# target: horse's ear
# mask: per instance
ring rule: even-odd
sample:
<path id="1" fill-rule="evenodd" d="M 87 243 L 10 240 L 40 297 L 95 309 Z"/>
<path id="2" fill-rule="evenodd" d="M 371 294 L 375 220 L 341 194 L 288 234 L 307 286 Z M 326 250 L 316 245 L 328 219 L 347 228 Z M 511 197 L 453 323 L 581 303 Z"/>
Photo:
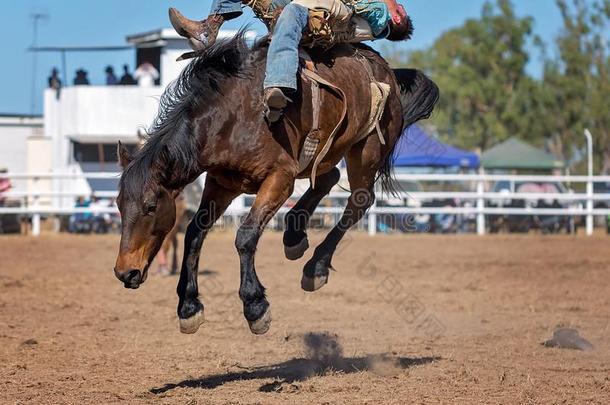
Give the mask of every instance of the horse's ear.
<path id="1" fill-rule="evenodd" d="M 176 190 L 172 190 L 170 193 L 173 199 L 176 199 L 182 192 L 184 188 L 183 188 Z"/>
<path id="2" fill-rule="evenodd" d="M 119 159 L 119 163 L 122 168 L 125 169 L 129 164 L 132 160 L 132 156 L 128 149 L 119 141 L 118 143 L 117 150 L 117 154 Z"/>

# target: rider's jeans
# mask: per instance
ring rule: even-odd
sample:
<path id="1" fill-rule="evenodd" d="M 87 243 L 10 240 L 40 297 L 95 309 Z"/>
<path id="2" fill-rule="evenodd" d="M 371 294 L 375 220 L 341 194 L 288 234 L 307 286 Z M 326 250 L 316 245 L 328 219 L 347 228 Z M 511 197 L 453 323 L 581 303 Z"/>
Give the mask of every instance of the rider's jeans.
<path id="1" fill-rule="evenodd" d="M 303 32 L 307 26 L 309 15 L 308 9 L 302 6 L 291 3 L 286 5 L 277 21 L 273 34 L 272 39 L 268 52 L 264 88 L 275 87 L 287 88 L 297 90 L 297 74 L 299 66 L 298 48 L 302 37 Z"/>
<path id="2" fill-rule="evenodd" d="M 213 0 L 210 14 L 230 14 L 235 17 L 236 17 L 242 14 L 242 5 L 241 0 Z"/>
<path id="3" fill-rule="evenodd" d="M 237 17 L 241 15 L 243 6 L 241 0 L 213 0 L 210 12 L 210 14 L 221 14 L 225 15 L 225 19 L 229 18 L 233 18 Z M 271 10 L 272 10 L 278 7 L 284 7 L 293 0 L 272 0 L 271 5 Z"/>

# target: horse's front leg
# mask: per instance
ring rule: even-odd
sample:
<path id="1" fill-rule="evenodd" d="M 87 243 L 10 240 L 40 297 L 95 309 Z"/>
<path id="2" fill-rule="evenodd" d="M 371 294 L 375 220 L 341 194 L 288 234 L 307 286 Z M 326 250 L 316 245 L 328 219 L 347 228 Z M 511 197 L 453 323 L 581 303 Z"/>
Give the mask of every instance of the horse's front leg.
<path id="1" fill-rule="evenodd" d="M 199 298 L 197 277 L 200 253 L 203 241 L 216 220 L 221 216 L 232 201 L 240 192 L 223 188 L 212 178 L 208 175 L 198 211 L 189 224 L 185 236 L 184 255 L 177 291 L 179 299 L 177 311 L 180 324 L 180 332 L 188 334 L 194 334 L 204 321 L 204 307 Z"/>
<path id="2" fill-rule="evenodd" d="M 266 225 L 292 193 L 294 186 L 294 177 L 284 172 L 276 172 L 268 177 L 261 186 L 250 212 L 238 230 L 235 243 L 240 259 L 240 286 L 239 295 L 244 307 L 244 315 L 249 325 L 251 332 L 255 334 L 263 334 L 267 332 L 270 326 L 271 316 L 269 305 L 265 295 L 265 289 L 258 279 L 255 269 L 255 252 L 260 237 Z"/>
<path id="3" fill-rule="evenodd" d="M 306 230 L 310 218 L 313 213 L 320 202 L 338 182 L 340 178 L 340 170 L 334 167 L 331 171 L 316 177 L 316 189 L 309 188 L 285 217 L 285 230 L 283 238 L 284 249 L 286 258 L 290 260 L 297 260 L 301 258 L 309 246 Z"/>

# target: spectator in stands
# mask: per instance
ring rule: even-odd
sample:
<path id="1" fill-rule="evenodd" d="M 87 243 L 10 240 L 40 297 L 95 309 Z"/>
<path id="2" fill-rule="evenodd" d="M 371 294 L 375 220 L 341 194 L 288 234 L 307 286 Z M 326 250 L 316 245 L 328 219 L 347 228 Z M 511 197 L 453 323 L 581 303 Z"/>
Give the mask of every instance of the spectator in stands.
<path id="1" fill-rule="evenodd" d="M 71 215 L 68 228 L 70 233 L 89 233 L 91 230 L 91 223 L 92 213 L 88 212 L 82 212 Z M 84 197 L 80 196 L 82 197 L 78 197 L 75 203 L 75 208 L 85 208 L 89 207 L 91 202 Z"/>
<path id="2" fill-rule="evenodd" d="M 105 70 L 106 76 L 106 85 L 113 86 L 118 84 L 118 80 L 114 72 L 114 70 L 112 66 L 107 66 Z"/>
<path id="3" fill-rule="evenodd" d="M 88 72 L 81 68 L 81 69 L 77 70 L 76 72 L 76 76 L 73 82 L 74 86 L 83 85 L 90 85 L 90 84 L 88 77 L 87 78 Z"/>
<path id="4" fill-rule="evenodd" d="M 111 214 L 104 212 L 105 213 L 95 212 L 98 211 L 105 210 L 112 207 L 112 201 L 109 199 L 101 199 L 95 196 L 91 198 L 91 202 L 89 206 L 92 210 L 93 214 L 92 221 L 92 232 L 97 233 L 108 233 L 111 227 L 112 223 Z"/>
<path id="5" fill-rule="evenodd" d="M 4 206 L 5 200 L 5 193 L 7 193 L 12 187 L 10 180 L 6 175 L 8 171 L 6 168 L 1 168 L 0 171 L 0 206 Z"/>
<path id="6" fill-rule="evenodd" d="M 160 76 L 158 70 L 150 63 L 145 61 L 136 69 L 134 76 L 137 81 L 140 87 L 151 87 L 155 86 L 155 82 Z"/>
<path id="7" fill-rule="evenodd" d="M 57 68 L 53 68 L 51 72 L 51 74 L 48 79 L 48 84 L 49 88 L 56 90 L 56 98 L 58 99 L 60 98 L 62 83 L 59 77 L 58 73 L 59 73 Z"/>
<path id="8" fill-rule="evenodd" d="M 129 71 L 129 67 L 126 63 L 123 67 L 124 72 L 123 76 L 122 76 L 119 84 L 122 85 L 136 85 L 137 83 L 136 81 Z"/>

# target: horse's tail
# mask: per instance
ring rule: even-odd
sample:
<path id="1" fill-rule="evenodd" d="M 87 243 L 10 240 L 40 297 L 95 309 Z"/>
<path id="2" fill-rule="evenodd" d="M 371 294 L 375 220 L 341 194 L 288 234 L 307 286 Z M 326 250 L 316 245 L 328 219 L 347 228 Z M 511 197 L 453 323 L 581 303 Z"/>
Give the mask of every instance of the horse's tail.
<path id="1" fill-rule="evenodd" d="M 440 93 L 438 86 L 422 72 L 414 69 L 395 69 L 393 70 L 400 88 L 400 99 L 402 107 L 403 123 L 401 136 L 403 136 L 406 128 L 423 119 L 429 118 L 433 111 L 435 106 L 439 99 Z M 398 143 L 400 137 L 393 146 L 390 152 L 386 157 L 379 172 L 381 182 L 382 190 L 390 194 L 395 195 L 397 191 L 396 183 L 393 177 L 393 167 L 395 158 L 394 153 L 394 149 Z"/>

